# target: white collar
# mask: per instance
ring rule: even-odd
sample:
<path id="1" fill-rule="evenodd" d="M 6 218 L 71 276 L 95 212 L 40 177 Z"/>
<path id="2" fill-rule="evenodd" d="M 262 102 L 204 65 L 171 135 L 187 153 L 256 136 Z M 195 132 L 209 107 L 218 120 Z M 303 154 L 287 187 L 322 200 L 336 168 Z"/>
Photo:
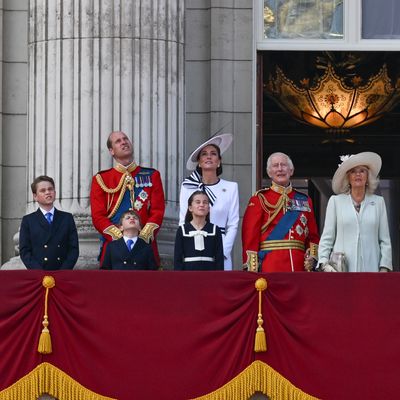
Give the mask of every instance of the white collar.
<path id="1" fill-rule="evenodd" d="M 39 207 L 40 211 L 42 212 L 44 216 L 48 213 L 51 213 L 53 217 L 55 212 L 55 208 L 53 205 L 52 209 L 48 210 L 49 211 L 42 209 L 44 208 Z"/>
<path id="2" fill-rule="evenodd" d="M 133 244 L 135 244 L 137 240 L 138 237 L 137 236 L 131 237 L 123 236 L 123 237 L 125 241 L 126 244 L 128 240 L 132 240 Z"/>

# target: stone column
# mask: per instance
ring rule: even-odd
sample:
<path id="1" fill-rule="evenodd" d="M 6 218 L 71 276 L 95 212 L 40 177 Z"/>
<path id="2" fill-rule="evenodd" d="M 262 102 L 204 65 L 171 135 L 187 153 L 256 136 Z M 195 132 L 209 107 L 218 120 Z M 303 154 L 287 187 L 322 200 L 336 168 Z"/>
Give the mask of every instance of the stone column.
<path id="1" fill-rule="evenodd" d="M 166 226 L 169 218 L 175 217 L 181 173 L 183 141 L 183 24 L 184 0 L 154 0 L 150 1 L 130 0 L 31 0 L 29 14 L 29 89 L 28 112 L 28 183 L 43 173 L 55 178 L 58 201 L 56 206 L 73 213 L 78 226 L 82 257 L 80 264 L 91 265 L 98 252 L 98 236 L 91 225 L 89 197 L 91 178 L 98 170 L 112 167 L 112 160 L 106 147 L 106 138 L 112 130 L 122 130 L 132 138 L 135 150 L 135 160 L 141 164 L 159 169 L 163 179 L 167 203 Z M 28 191 L 27 208 L 31 212 L 34 207 L 30 191 Z"/>

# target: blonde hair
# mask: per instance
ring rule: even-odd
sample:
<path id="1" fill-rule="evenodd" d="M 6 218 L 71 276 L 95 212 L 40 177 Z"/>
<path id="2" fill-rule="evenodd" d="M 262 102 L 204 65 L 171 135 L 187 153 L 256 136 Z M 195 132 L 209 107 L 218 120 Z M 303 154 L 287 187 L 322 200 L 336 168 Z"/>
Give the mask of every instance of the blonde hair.
<path id="1" fill-rule="evenodd" d="M 374 176 L 373 175 L 370 169 L 366 166 L 366 167 L 368 171 L 368 176 L 366 186 L 366 192 L 369 194 L 373 194 L 378 186 L 379 184 L 379 178 Z M 348 176 L 349 173 L 352 168 L 345 172 L 346 173 L 341 183 L 340 189 L 340 193 L 349 193 L 351 189 Z"/>

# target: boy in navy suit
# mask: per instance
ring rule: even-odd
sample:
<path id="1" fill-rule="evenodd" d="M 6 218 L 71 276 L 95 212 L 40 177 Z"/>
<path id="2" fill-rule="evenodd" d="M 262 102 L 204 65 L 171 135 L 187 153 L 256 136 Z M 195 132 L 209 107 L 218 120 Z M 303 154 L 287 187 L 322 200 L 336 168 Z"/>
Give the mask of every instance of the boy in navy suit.
<path id="1" fill-rule="evenodd" d="M 141 229 L 140 217 L 134 210 L 130 209 L 122 214 L 119 223 L 119 229 L 123 232 L 123 237 L 109 243 L 107 247 L 101 269 L 128 270 L 156 270 L 157 266 L 154 255 L 152 246 L 138 236 Z"/>
<path id="2" fill-rule="evenodd" d="M 37 211 L 24 216 L 21 223 L 19 238 L 19 246 L 20 256 L 27 269 L 41 269 L 48 270 L 73 269 L 79 255 L 79 247 L 77 229 L 72 214 L 67 212 L 61 211 L 54 207 L 54 203 L 56 195 L 54 180 L 50 177 L 43 175 L 36 178 L 31 185 L 34 200 L 38 203 L 39 207 Z"/>

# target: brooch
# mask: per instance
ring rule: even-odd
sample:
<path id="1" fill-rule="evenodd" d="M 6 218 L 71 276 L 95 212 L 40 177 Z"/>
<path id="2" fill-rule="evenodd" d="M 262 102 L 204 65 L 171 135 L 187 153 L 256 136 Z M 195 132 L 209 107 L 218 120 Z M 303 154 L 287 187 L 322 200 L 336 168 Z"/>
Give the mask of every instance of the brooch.
<path id="1" fill-rule="evenodd" d="M 143 190 L 142 189 L 138 196 L 144 203 L 148 198 L 148 196 L 147 192 L 146 192 Z"/>
<path id="2" fill-rule="evenodd" d="M 141 201 L 137 200 L 134 203 L 134 208 L 138 211 L 140 211 L 143 206 L 143 203 Z"/>

